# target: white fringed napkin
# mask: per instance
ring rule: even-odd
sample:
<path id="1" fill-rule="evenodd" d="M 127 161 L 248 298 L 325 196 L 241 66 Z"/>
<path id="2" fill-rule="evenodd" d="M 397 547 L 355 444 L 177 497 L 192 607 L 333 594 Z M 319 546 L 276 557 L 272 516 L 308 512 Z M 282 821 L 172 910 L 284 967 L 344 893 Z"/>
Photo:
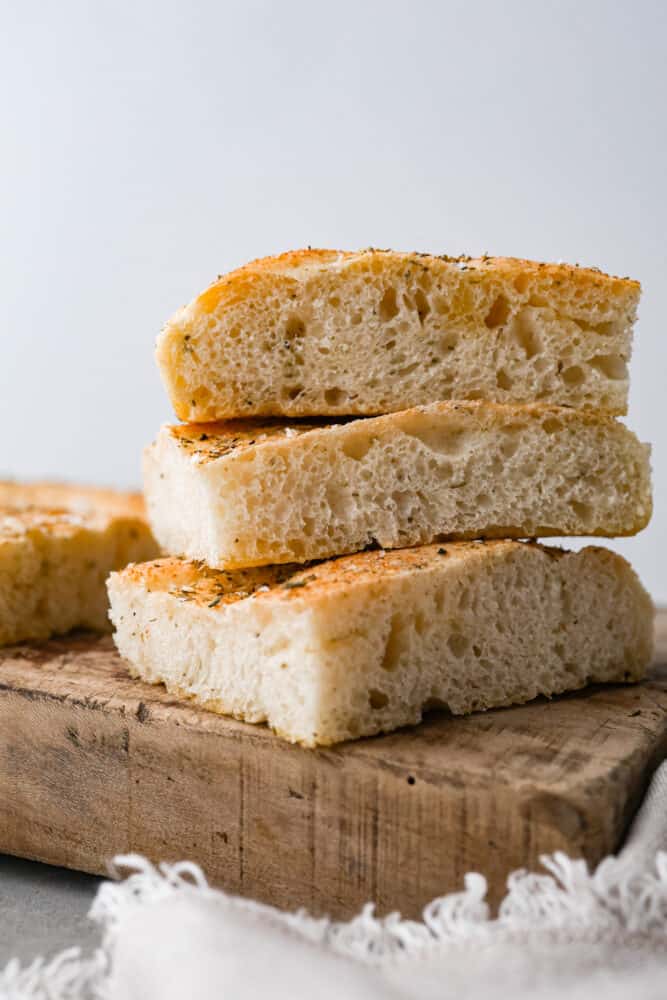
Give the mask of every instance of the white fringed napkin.
<path id="1" fill-rule="evenodd" d="M 558 854 L 541 860 L 549 874 L 513 873 L 497 918 L 491 919 L 485 898 L 486 882 L 482 875 L 468 874 L 463 891 L 434 901 L 425 908 L 422 922 L 404 921 L 396 914 L 377 920 L 370 904 L 348 924 L 313 918 L 303 912 L 288 914 L 210 889 L 198 867 L 188 862 L 156 868 L 139 856 L 115 858 L 113 874 L 130 871 L 123 881 L 102 884 L 89 914 L 102 926 L 102 945 L 92 958 L 84 958 L 73 948 L 46 962 L 39 959 L 23 969 L 15 959 L 0 974 L 0 997 L 5 1000 L 238 1000 L 268 996 L 273 1000 L 362 1000 L 419 998 L 425 1000 L 589 1000 L 596 995 L 608 1000 L 664 1000 L 667 995 L 667 762 L 658 770 L 621 855 L 604 860 L 591 875 L 584 862 Z"/>

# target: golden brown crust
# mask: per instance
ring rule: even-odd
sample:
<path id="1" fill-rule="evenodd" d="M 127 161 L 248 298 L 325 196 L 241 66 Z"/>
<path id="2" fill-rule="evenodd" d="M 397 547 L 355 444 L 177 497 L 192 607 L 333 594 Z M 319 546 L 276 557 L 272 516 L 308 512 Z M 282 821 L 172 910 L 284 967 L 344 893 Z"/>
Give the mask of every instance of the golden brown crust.
<path id="1" fill-rule="evenodd" d="M 136 531 L 147 532 L 144 500 L 140 493 L 126 493 L 110 489 L 53 482 L 22 483 L 6 480 L 0 482 L 0 543 L 11 541 L 36 531 L 58 537 L 65 537 L 83 529 L 103 531 L 115 523 L 127 522 L 132 532 L 132 522 L 136 522 Z"/>
<path id="2" fill-rule="evenodd" d="M 255 260 L 225 275 L 221 275 L 195 301 L 202 312 L 210 312 L 244 299 L 258 280 L 278 278 L 283 281 L 310 268 L 346 263 L 361 268 L 385 268 L 388 264 L 413 265 L 424 269 L 469 271 L 471 277 L 494 275 L 513 281 L 522 276 L 566 280 L 581 287 L 602 289 L 607 296 L 640 292 L 640 283 L 630 278 L 611 276 L 596 268 L 560 263 L 537 262 L 520 258 L 484 256 L 476 258 L 465 256 L 436 255 L 369 248 L 358 251 L 347 251 L 306 248 Z"/>
<path id="3" fill-rule="evenodd" d="M 25 483 L 12 480 L 0 480 L 0 506 L 7 508 L 39 507 L 81 511 L 92 510 L 106 510 L 125 513 L 129 516 L 145 517 L 145 507 L 142 494 L 138 492 L 126 492 L 107 488 L 73 484 L 64 482 L 37 481 Z"/>
<path id="4" fill-rule="evenodd" d="M 349 590 L 351 586 L 364 585 L 383 579 L 388 575 L 427 570 L 447 559 L 466 562 L 502 556 L 510 550 L 524 546 L 534 547 L 552 558 L 561 558 L 567 550 L 542 546 L 537 543 L 500 539 L 493 540 L 456 542 L 390 550 L 374 549 L 325 561 L 301 565 L 289 564 L 244 570 L 225 571 L 212 569 L 202 562 L 170 557 L 128 566 L 121 574 L 128 582 L 144 587 L 149 592 L 166 592 L 180 600 L 202 607 L 217 608 L 251 597 L 268 601 L 302 600 L 310 603 L 337 590 Z"/>

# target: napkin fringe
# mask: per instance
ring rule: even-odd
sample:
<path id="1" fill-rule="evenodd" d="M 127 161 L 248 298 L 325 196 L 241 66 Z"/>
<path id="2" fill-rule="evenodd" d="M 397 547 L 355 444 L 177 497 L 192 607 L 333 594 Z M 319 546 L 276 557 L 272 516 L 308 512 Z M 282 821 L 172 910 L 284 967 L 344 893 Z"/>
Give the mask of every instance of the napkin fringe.
<path id="1" fill-rule="evenodd" d="M 508 890 L 495 918 L 486 899 L 487 881 L 480 873 L 469 873 L 465 878 L 463 891 L 435 899 L 424 908 L 422 921 L 405 920 L 397 913 L 376 917 L 374 904 L 368 904 L 348 923 L 313 917 L 305 910 L 287 914 L 267 905 L 230 896 L 209 886 L 199 866 L 190 862 L 155 865 L 138 855 L 117 856 L 110 867 L 112 876 L 122 881 L 102 883 L 89 914 L 103 929 L 103 944 L 91 958 L 82 958 L 78 948 L 66 949 L 49 961 L 39 958 L 23 968 L 15 958 L 0 973 L 0 1000 L 84 1000 L 103 997 L 113 957 L 115 939 L 128 913 L 185 891 L 215 899 L 220 905 L 233 907 L 289 929 L 310 942 L 331 948 L 336 953 L 374 965 L 394 959 L 430 956 L 451 947 L 482 946 L 520 935 L 544 932 L 562 943 L 613 939 L 631 934 L 667 936 L 667 852 L 657 852 L 652 870 L 638 872 L 624 864 L 622 858 L 607 857 L 592 874 L 583 860 L 572 860 L 561 852 L 540 859 L 548 874 L 535 874 L 519 869 L 508 878 Z"/>

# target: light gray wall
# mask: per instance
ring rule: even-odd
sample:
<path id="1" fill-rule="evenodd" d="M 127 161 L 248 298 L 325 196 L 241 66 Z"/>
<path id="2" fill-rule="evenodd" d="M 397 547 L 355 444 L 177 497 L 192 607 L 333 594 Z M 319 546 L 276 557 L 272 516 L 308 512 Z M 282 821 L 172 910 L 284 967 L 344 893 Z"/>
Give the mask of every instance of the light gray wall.
<path id="1" fill-rule="evenodd" d="M 631 426 L 654 444 L 656 509 L 652 526 L 637 539 L 613 544 L 633 560 L 656 597 L 667 602 L 667 434 L 664 402 L 667 355 L 664 315 L 667 152 L 665 125 L 667 5 L 658 1 L 508 0 L 281 2 L 169 2 L 5 0 L 0 17 L 0 222 L 2 471 L 18 476 L 54 476 L 121 484 L 137 483 L 139 450 L 169 413 L 152 361 L 152 340 L 165 318 L 217 274 L 254 257 L 307 244 L 349 248 L 373 245 L 444 252 L 482 252 L 578 261 L 642 279 L 644 294 L 632 372 Z"/>

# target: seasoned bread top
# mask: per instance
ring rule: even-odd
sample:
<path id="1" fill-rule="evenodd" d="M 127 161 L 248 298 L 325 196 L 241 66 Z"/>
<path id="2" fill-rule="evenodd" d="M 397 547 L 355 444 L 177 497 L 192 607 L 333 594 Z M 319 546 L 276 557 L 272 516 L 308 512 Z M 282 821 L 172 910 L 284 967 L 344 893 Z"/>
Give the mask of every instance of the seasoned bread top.
<path id="1" fill-rule="evenodd" d="M 308 434 L 322 434 L 335 433 L 346 428 L 361 439 L 376 437 L 385 431 L 400 430 L 406 425 L 428 426 L 428 417 L 446 418 L 454 429 L 458 421 L 473 431 L 482 431 L 501 425 L 542 425 L 553 432 L 560 425 L 572 427 L 593 426 L 612 429 L 620 434 L 631 435 L 626 427 L 611 417 L 600 413 L 539 404 L 510 405 L 476 401 L 434 403 L 397 413 L 355 421 L 345 419 L 297 420 L 287 423 L 283 420 L 236 420 L 202 424 L 165 425 L 161 430 L 195 465 L 203 465 L 233 455 L 238 455 L 251 448 L 272 444 L 287 444 L 292 439 Z"/>
<path id="2" fill-rule="evenodd" d="M 443 560 L 460 565 L 501 558 L 511 550 L 529 546 L 555 560 L 567 555 L 567 550 L 539 545 L 533 541 L 492 540 L 438 544 L 391 550 L 375 549 L 326 561 L 300 565 L 290 564 L 229 571 L 212 569 L 202 562 L 171 557 L 128 566 L 117 575 L 130 585 L 143 587 L 147 592 L 165 592 L 186 603 L 214 609 L 251 597 L 255 600 L 307 604 L 315 603 L 333 592 L 380 583 L 390 575 L 412 574 L 443 566 Z M 600 547 L 599 552 L 608 554 L 611 562 L 626 565 L 621 558 Z"/>
<path id="3" fill-rule="evenodd" d="M 106 488 L 58 482 L 42 481 L 24 483 L 11 480 L 0 480 L 0 507 L 23 508 L 27 507 L 52 508 L 76 511 L 111 511 L 128 516 L 145 517 L 145 507 L 142 494 L 138 492 L 127 492 Z"/>
<path id="4" fill-rule="evenodd" d="M 137 493 L 128 493 L 107 489 L 51 482 L 19 483 L 12 481 L 0 481 L 0 542 L 13 540 L 37 532 L 55 537 L 68 537 L 83 529 L 103 531 L 116 522 L 140 522 L 136 527 L 147 533 L 143 497 Z"/>
<path id="5" fill-rule="evenodd" d="M 522 285 L 530 281 L 556 295 L 569 298 L 582 292 L 598 294 L 611 298 L 636 300 L 641 290 L 640 283 L 628 277 L 611 276 L 597 268 L 559 263 L 537 262 L 521 258 L 485 256 L 475 258 L 464 255 L 453 256 L 370 248 L 358 251 L 349 251 L 307 248 L 258 259 L 217 278 L 192 304 L 206 314 L 248 298 L 260 281 L 265 288 L 282 285 L 286 281 L 303 279 L 314 270 L 345 270 L 349 273 L 359 270 L 391 272 L 409 267 L 466 276 L 469 282 L 485 281 L 494 276 Z M 580 307 L 585 311 L 586 305 L 583 301 Z"/>

